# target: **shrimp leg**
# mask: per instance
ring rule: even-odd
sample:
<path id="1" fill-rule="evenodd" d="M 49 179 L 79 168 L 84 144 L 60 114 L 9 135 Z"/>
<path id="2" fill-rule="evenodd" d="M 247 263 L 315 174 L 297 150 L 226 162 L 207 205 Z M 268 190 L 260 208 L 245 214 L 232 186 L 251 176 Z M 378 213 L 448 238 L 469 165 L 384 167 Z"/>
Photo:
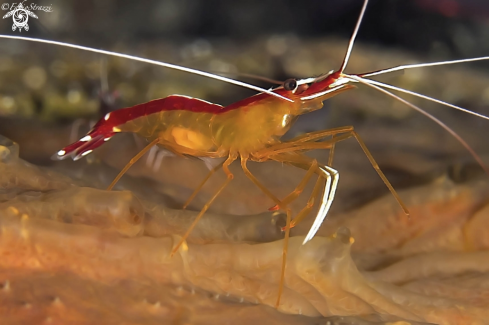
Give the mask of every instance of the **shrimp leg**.
<path id="1" fill-rule="evenodd" d="M 282 204 L 280 200 L 273 194 L 262 184 L 261 184 L 255 176 L 251 173 L 247 167 L 247 159 L 242 157 L 241 160 L 241 166 L 246 176 L 266 195 L 273 201 L 278 205 Z"/>
<path id="2" fill-rule="evenodd" d="M 334 139 L 338 135 L 334 134 L 332 136 L 331 142 L 332 140 L 332 144 L 330 148 L 330 152 L 329 153 L 327 166 L 332 167 L 333 163 L 334 153 L 335 149 L 335 145 L 336 143 Z"/>
<path id="3" fill-rule="evenodd" d="M 227 176 L 226 180 L 219 188 L 216 192 L 211 198 L 204 206 L 186 232 L 182 237 L 178 243 L 173 249 L 170 256 L 173 256 L 184 242 L 198 222 L 214 201 L 218 196 L 230 182 L 234 177 L 234 176 L 229 169 L 229 165 L 235 160 L 236 160 L 236 156 L 229 156 L 225 161 L 222 166 L 223 170 Z"/>
<path id="4" fill-rule="evenodd" d="M 288 203 L 293 196 L 298 197 L 294 193 L 304 186 L 311 177 L 310 171 L 312 166 L 316 165 L 315 173 L 319 175 L 311 195 L 306 206 L 302 209 L 294 220 L 290 223 L 290 212 L 287 216 L 287 224 L 285 228 L 286 234 L 284 242 L 283 255 L 283 260 L 277 305 L 279 304 L 284 282 L 288 239 L 290 235 L 290 228 L 302 221 L 312 209 L 314 201 L 319 194 L 320 189 L 321 179 L 326 179 L 326 183 L 324 193 L 320 204 L 320 208 L 314 223 L 304 241 L 304 244 L 313 237 L 321 225 L 333 201 L 338 182 L 339 176 L 338 172 L 329 166 L 319 165 L 312 159 L 299 153 L 299 152 L 315 149 L 326 148 L 330 148 L 330 156 L 327 163 L 332 164 L 335 143 L 354 136 L 372 165 L 389 189 L 405 212 L 408 215 L 407 209 L 383 173 L 363 141 L 351 126 L 347 126 L 330 130 L 327 130 L 306 134 L 286 142 L 275 145 L 265 149 L 255 155 L 256 158 L 269 159 L 287 163 L 300 168 L 308 170 L 308 172 L 297 188 L 288 197 Z M 331 140 L 320 142 L 314 142 L 327 136 L 332 136 Z"/>
<path id="5" fill-rule="evenodd" d="M 255 177 L 248 169 L 246 165 L 247 161 L 247 158 L 241 158 L 241 165 L 246 176 L 269 197 L 279 206 L 286 210 L 286 226 L 282 229 L 285 231 L 283 251 L 281 275 L 280 277 L 279 290 L 276 305 L 277 308 L 279 306 L 284 284 L 286 262 L 288 247 L 288 241 L 290 237 L 291 219 L 291 210 L 286 205 L 291 202 L 300 195 L 308 182 L 318 168 L 318 164 L 316 160 L 314 160 L 303 179 L 293 192 L 281 201 L 277 198 L 263 185 Z M 320 191 L 320 181 L 315 187 L 315 193 Z"/>
<path id="6" fill-rule="evenodd" d="M 306 204 L 306 205 L 297 215 L 291 222 L 290 228 L 294 227 L 308 215 L 312 209 L 315 203 L 315 201 L 320 194 L 321 186 L 323 179 L 320 177 L 318 177 L 316 183 L 310 196 Z"/>
<path id="7" fill-rule="evenodd" d="M 307 173 L 304 177 L 301 182 L 287 197 L 282 200 L 281 204 L 270 208 L 271 211 L 278 209 L 290 203 L 298 197 L 303 191 L 308 182 L 312 176 L 314 172 L 314 168 L 310 168 Z M 337 141 L 341 141 L 341 139 L 333 140 L 338 135 L 334 134 L 332 135 L 330 151 L 328 158 L 328 162 L 327 166 L 332 167 L 333 160 L 334 156 L 335 145 Z M 284 141 L 281 145 L 292 143 L 298 143 L 309 140 L 307 139 L 309 138 L 302 135 L 285 142 Z M 298 216 L 306 214 L 307 215 L 312 208 L 312 207 L 306 212 L 301 210 Z M 314 202 L 314 199 L 311 197 L 308 201 L 308 206 L 310 201 Z M 310 136 L 315 132 L 305 134 Z M 293 222 L 291 227 L 294 227 L 296 223 Z M 335 128 L 331 130 L 336 130 Z M 298 219 L 296 217 L 294 220 Z"/>
<path id="8" fill-rule="evenodd" d="M 389 190 L 395 198 L 405 214 L 409 216 L 409 212 L 406 206 L 402 201 L 397 193 L 383 173 L 363 141 L 356 131 L 355 132 L 353 126 L 347 126 L 338 128 L 308 133 L 279 144 L 267 148 L 259 152 L 256 156 L 263 158 L 267 157 L 270 159 L 274 154 L 288 152 L 305 151 L 315 149 L 332 149 L 332 144 L 354 136 L 373 167 Z M 314 142 L 328 136 L 332 136 L 336 136 L 327 141 L 319 142 Z"/>
<path id="9" fill-rule="evenodd" d="M 325 215 L 334 198 L 339 176 L 335 169 L 325 166 L 320 166 L 316 160 L 300 154 L 294 153 L 288 153 L 286 154 L 279 154 L 269 157 L 269 159 L 274 160 L 281 161 L 300 168 L 307 170 L 307 173 L 294 192 L 299 192 L 297 189 L 302 190 L 314 173 L 318 174 L 319 176 L 313 191 L 313 196 L 309 199 L 308 204 L 304 209 L 300 211 L 299 215 L 303 218 L 312 208 L 315 197 L 319 195 L 321 184 L 321 179 L 326 179 L 325 191 L 321 203 L 320 213 L 317 215 Z M 288 242 L 290 235 L 291 222 L 290 213 L 290 209 L 287 209 L 287 222 L 284 228 L 285 232 L 283 251 L 283 256 L 279 287 L 279 292 L 276 305 L 277 307 L 279 305 L 284 283 L 285 275 L 286 261 L 288 250 Z M 293 199 L 296 197 L 289 196 Z M 320 225 L 322 221 L 318 223 Z"/>
<path id="10" fill-rule="evenodd" d="M 303 191 L 305 187 L 316 171 L 318 166 L 318 165 L 317 161 L 313 161 L 305 176 L 303 178 L 297 187 L 288 195 L 280 202 L 278 207 L 284 207 L 286 206 L 296 199 Z M 273 210 L 275 207 L 271 209 Z"/>
<path id="11" fill-rule="evenodd" d="M 274 195 L 262 184 L 258 180 L 249 170 L 247 167 L 247 159 L 241 157 L 241 165 L 244 172 L 247 177 L 266 195 L 273 201 L 278 205 L 281 201 Z M 183 206 L 183 210 L 187 207 L 201 189 L 214 173 L 219 170 L 223 166 L 224 162 L 223 162 L 216 166 L 209 172 L 205 178 L 194 191 L 192 194 Z"/>
<path id="12" fill-rule="evenodd" d="M 299 153 L 288 153 L 268 157 L 270 159 L 285 163 L 304 169 L 308 169 L 315 165 L 315 173 L 321 178 L 325 179 L 326 183 L 323 196 L 320 202 L 320 208 L 316 218 L 309 232 L 304 240 L 303 244 L 307 243 L 315 234 L 321 225 L 329 210 L 333 202 L 339 179 L 339 173 L 333 168 L 323 165 L 318 164 L 316 160 Z M 297 222 L 292 225 L 296 226 Z"/>
<path id="13" fill-rule="evenodd" d="M 206 177 L 204 179 L 197 187 L 193 192 L 191 195 L 184 204 L 182 208 L 182 209 L 186 209 L 186 208 L 192 201 L 198 193 L 206 183 L 211 177 L 214 173 L 223 167 L 224 161 L 222 162 L 210 170 Z"/>
<path id="14" fill-rule="evenodd" d="M 339 179 L 339 173 L 334 169 L 325 165 L 319 164 L 316 160 L 303 155 L 297 155 L 292 161 L 290 156 L 282 154 L 277 156 L 271 156 L 270 159 L 284 162 L 302 169 L 306 169 L 307 165 L 298 161 L 297 156 L 307 161 L 310 160 L 310 166 L 315 166 L 314 172 L 319 176 L 306 205 L 291 222 L 290 228 L 294 227 L 307 216 L 307 214 L 311 211 L 317 197 L 319 196 L 322 180 L 327 181 L 324 187 L 324 191 L 320 205 L 320 211 L 318 212 L 318 216 L 326 216 L 333 201 Z M 316 228 L 320 226 L 324 218 L 319 220 L 318 217 L 310 231 L 310 234 Z"/>
<path id="15" fill-rule="evenodd" d="M 152 141 L 145 147 L 135 156 L 131 159 L 127 165 L 123 168 L 112 182 L 108 187 L 107 190 L 110 191 L 118 181 L 127 171 L 131 166 L 135 163 L 150 149 L 159 142 L 159 141 L 158 137 Z"/>

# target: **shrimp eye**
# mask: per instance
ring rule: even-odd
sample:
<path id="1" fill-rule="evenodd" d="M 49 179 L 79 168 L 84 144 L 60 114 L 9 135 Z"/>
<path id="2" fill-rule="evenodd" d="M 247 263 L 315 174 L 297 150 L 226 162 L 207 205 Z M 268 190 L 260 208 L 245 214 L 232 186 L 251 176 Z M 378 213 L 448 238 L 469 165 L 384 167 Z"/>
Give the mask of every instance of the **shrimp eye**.
<path id="1" fill-rule="evenodd" d="M 284 83 L 284 85 L 283 86 L 285 90 L 291 91 L 295 91 L 297 89 L 298 85 L 296 80 L 294 79 L 287 79 Z"/>

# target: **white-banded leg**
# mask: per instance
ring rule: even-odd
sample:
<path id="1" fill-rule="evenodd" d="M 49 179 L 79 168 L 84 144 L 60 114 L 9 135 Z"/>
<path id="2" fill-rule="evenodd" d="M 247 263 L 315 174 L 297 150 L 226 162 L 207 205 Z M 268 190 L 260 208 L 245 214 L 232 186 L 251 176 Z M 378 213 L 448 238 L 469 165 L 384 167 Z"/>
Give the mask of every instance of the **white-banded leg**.
<path id="1" fill-rule="evenodd" d="M 322 164 L 318 164 L 316 160 L 297 152 L 289 152 L 270 156 L 269 159 L 282 162 L 300 168 L 304 170 L 309 171 L 313 168 L 315 174 L 319 177 L 325 180 L 324 190 L 320 200 L 318 213 L 316 215 L 314 222 L 304 240 L 303 245 L 313 238 L 324 221 L 329 211 L 334 200 L 335 195 L 339 180 L 339 175 L 338 171 L 331 167 Z M 294 218 L 290 226 L 293 227 L 303 220 L 312 209 L 311 202 L 313 202 L 318 193 L 316 193 L 317 183 L 316 185 L 313 194 L 304 209 L 300 211 L 296 218 Z"/>
<path id="2" fill-rule="evenodd" d="M 409 212 L 406 205 L 403 202 L 382 171 L 360 136 L 354 130 L 353 126 L 346 126 L 338 128 L 308 133 L 300 136 L 288 141 L 271 146 L 256 153 L 255 156 L 263 161 L 267 159 L 279 161 L 291 164 L 304 169 L 303 162 L 297 163 L 299 157 L 303 157 L 309 158 L 301 154 L 304 152 L 319 149 L 330 149 L 329 165 L 332 162 L 334 147 L 336 143 L 352 137 L 356 140 L 367 157 L 372 166 L 394 197 L 406 215 L 409 216 Z M 329 135 L 333 138 L 326 140 L 322 140 Z"/>

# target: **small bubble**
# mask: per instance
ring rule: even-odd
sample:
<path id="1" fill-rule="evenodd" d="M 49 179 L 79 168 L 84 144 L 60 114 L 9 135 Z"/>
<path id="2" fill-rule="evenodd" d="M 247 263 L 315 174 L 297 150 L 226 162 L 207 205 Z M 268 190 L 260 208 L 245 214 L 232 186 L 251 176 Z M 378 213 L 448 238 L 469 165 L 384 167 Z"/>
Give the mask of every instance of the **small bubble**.
<path id="1" fill-rule="evenodd" d="M 24 72 L 23 77 L 24 84 L 28 87 L 32 89 L 37 90 L 41 89 L 44 85 L 46 83 L 47 77 L 46 73 L 44 69 L 40 67 L 35 66 L 29 68 Z"/>
<path id="2" fill-rule="evenodd" d="M 209 70 L 216 72 L 221 72 L 226 73 L 235 72 L 237 71 L 236 67 L 232 64 L 222 60 L 214 59 L 210 61 L 209 66 Z"/>
<path id="3" fill-rule="evenodd" d="M 80 91 L 76 90 L 70 90 L 67 95 L 67 98 L 70 103 L 75 104 L 81 101 L 82 95 Z"/>
<path id="4" fill-rule="evenodd" d="M 3 115 L 10 115 L 15 113 L 16 109 L 15 104 L 15 99 L 10 96 L 2 96 L 0 100 L 0 114 Z"/>
<path id="5" fill-rule="evenodd" d="M 267 51 L 272 55 L 278 56 L 282 55 L 287 51 L 288 47 L 287 37 L 279 35 L 276 35 L 269 38 L 266 44 Z"/>

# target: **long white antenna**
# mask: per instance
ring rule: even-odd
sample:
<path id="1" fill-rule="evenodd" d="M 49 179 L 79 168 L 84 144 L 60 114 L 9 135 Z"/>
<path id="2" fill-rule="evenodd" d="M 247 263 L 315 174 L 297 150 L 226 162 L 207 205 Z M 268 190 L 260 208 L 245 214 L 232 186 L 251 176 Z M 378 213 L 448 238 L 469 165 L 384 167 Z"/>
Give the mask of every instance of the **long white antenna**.
<path id="1" fill-rule="evenodd" d="M 414 109 L 432 120 L 443 128 L 448 132 L 458 141 L 464 146 L 477 162 L 489 176 L 489 170 L 484 163 L 477 153 L 472 149 L 466 141 L 462 138 L 453 130 L 444 123 L 434 116 L 419 107 L 400 97 L 374 84 L 370 83 L 371 80 L 361 78 L 361 77 L 350 75 L 345 75 L 345 77 L 361 83 L 377 90 L 388 95 Z"/>
<path id="2" fill-rule="evenodd" d="M 27 37 L 4 35 L 0 34 L 0 38 L 29 41 L 34 42 L 56 45 L 77 49 L 101 54 L 123 58 L 156 65 L 168 68 L 182 71 L 218 80 L 254 90 L 259 92 L 263 92 L 291 102 L 294 101 L 271 91 L 239 81 L 228 78 L 203 71 L 167 63 L 158 61 L 120 53 L 92 48 L 68 43 Z"/>
<path id="3" fill-rule="evenodd" d="M 368 83 L 376 85 L 381 87 L 390 89 L 394 90 L 415 96 L 421 98 L 449 107 L 453 108 L 478 117 L 489 120 L 489 117 L 469 110 L 456 105 L 451 104 L 425 95 L 414 92 L 398 87 L 388 84 L 368 79 L 363 78 L 363 80 L 367 81 Z"/>
<path id="4" fill-rule="evenodd" d="M 354 31 L 350 39 L 348 48 L 346 53 L 341 67 L 339 71 L 341 73 L 344 71 L 348 63 L 354 44 L 356 37 L 358 32 L 365 12 L 367 7 L 368 1 L 369 0 L 365 0 L 359 17 L 356 24 Z"/>
<path id="5" fill-rule="evenodd" d="M 379 75 L 396 71 L 416 68 L 427 67 L 437 66 L 442 65 L 446 65 L 462 63 L 473 62 L 478 61 L 489 60 L 489 56 L 485 56 L 483 57 L 471 58 L 455 60 L 443 61 L 428 63 L 414 64 L 406 65 L 402 65 L 386 69 L 376 71 L 369 73 L 363 74 L 358 75 L 364 77 L 369 77 Z"/>

